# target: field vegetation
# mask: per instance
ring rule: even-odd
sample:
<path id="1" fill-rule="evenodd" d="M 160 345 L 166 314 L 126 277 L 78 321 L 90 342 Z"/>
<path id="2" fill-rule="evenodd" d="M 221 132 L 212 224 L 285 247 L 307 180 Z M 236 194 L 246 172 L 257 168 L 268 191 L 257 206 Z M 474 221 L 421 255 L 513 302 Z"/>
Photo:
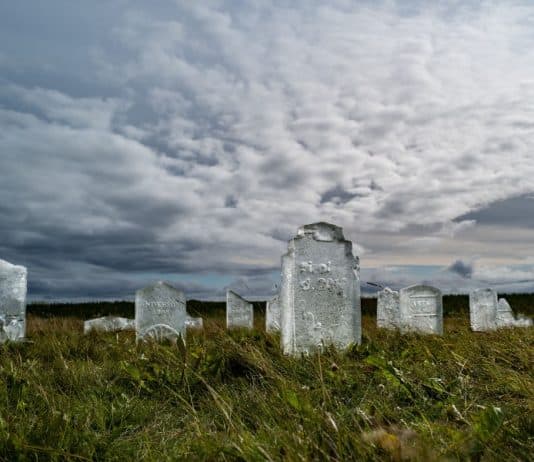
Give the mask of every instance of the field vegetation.
<path id="1" fill-rule="evenodd" d="M 254 331 L 224 329 L 224 304 L 190 302 L 188 312 L 205 317 L 205 330 L 187 332 L 187 349 L 179 344 L 136 344 L 133 332 L 82 335 L 83 319 L 109 314 L 133 316 L 133 305 L 127 302 L 75 305 L 29 305 L 27 343 L 0 345 L 0 459 L 12 461 L 81 460 L 284 460 L 293 461 L 324 460 L 445 460 L 528 461 L 534 453 L 534 329 L 506 329 L 490 333 L 471 333 L 468 324 L 466 297 L 446 297 L 445 336 L 404 335 L 375 328 L 373 300 L 363 300 L 363 343 L 342 353 L 332 348 L 306 358 L 291 358 L 281 355 L 278 336 L 264 333 L 263 304 L 257 304 Z M 509 297 L 511 304 L 525 314 L 533 315 L 534 296 Z"/>

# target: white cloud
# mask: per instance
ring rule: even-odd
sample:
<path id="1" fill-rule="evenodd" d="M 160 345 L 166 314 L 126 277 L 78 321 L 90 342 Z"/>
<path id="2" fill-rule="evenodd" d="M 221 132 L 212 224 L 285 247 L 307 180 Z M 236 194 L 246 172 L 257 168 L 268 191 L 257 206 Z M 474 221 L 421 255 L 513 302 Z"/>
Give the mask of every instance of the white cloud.
<path id="1" fill-rule="evenodd" d="M 70 91 L 15 82 L 3 88 L 0 97 L 10 103 L 0 106 L 0 165 L 8 180 L 0 185 L 1 194 L 17 205 L 4 212 L 5 230 L 13 238 L 29 225 L 42 230 L 39 243 L 55 248 L 51 229 L 69 232 L 65 241 L 99 235 L 108 245 L 95 257 L 100 265 L 151 271 L 171 268 L 173 259 L 179 259 L 177 271 L 201 272 L 228 267 L 233 272 L 271 269 L 277 265 L 286 239 L 301 224 L 325 219 L 340 224 L 365 253 L 362 265 L 429 263 L 445 265 L 457 257 L 519 261 L 534 242 L 521 228 L 507 231 L 519 240 L 502 239 L 494 228 L 477 225 L 474 220 L 454 221 L 457 217 L 501 199 L 534 191 L 534 80 L 534 7 L 527 3 L 494 2 L 408 6 L 404 2 L 366 3 L 337 2 L 254 2 L 236 6 L 233 2 L 177 3 L 164 9 L 124 5 L 109 35 L 102 36 L 86 50 L 95 67 L 88 77 L 107 90 L 106 95 L 73 95 Z M 123 232 L 134 233 L 128 252 L 116 250 L 107 239 Z M 87 259 L 87 253 L 70 250 L 64 258 Z M 2 54 L 2 63 L 16 68 L 14 56 Z"/>

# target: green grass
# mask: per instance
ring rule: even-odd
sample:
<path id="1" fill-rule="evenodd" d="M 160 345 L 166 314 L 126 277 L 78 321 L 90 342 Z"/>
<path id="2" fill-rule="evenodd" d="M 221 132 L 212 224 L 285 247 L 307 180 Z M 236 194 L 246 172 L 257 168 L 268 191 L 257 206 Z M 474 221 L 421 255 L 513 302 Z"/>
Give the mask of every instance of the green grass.
<path id="1" fill-rule="evenodd" d="M 203 331 L 188 333 L 187 350 L 176 345 L 136 345 L 133 333 L 82 335 L 82 320 L 75 317 L 28 315 L 28 343 L 0 345 L 0 460 L 9 460 L 313 460 L 531 460 L 534 448 L 534 329 L 508 329 L 486 334 L 469 332 L 466 312 L 446 317 L 444 337 L 404 335 L 376 329 L 374 316 L 364 314 L 364 340 L 344 353 L 330 349 L 322 354 L 300 359 L 284 357 L 279 350 L 279 337 L 266 335 L 261 328 L 263 319 L 259 305 L 255 331 L 226 331 L 220 309 L 212 309 Z M 190 311 L 203 312 L 201 305 Z"/>

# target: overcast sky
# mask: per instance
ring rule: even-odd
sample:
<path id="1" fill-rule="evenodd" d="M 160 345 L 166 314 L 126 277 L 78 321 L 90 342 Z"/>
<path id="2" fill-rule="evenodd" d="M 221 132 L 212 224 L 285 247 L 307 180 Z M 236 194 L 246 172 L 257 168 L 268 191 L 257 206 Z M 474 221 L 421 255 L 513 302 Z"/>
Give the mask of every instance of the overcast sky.
<path id="1" fill-rule="evenodd" d="M 363 290 L 369 281 L 396 287 L 424 281 L 454 293 L 489 284 L 501 291 L 534 291 L 534 1 L 451 2 L 301 1 L 135 1 L 117 0 L 21 2 L 0 2 L 0 258 L 28 267 L 30 299 L 131 298 L 135 290 L 161 278 L 185 290 L 189 297 L 218 298 L 228 286 L 245 295 L 266 296 L 275 290 L 288 239 L 305 223 L 328 221 L 342 226 L 361 260 Z"/>

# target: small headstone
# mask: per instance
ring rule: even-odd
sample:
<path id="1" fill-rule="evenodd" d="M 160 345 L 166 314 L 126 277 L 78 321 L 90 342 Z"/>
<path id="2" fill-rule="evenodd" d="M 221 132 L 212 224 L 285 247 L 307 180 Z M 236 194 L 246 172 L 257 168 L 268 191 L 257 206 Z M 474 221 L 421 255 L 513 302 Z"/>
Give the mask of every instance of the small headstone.
<path id="1" fill-rule="evenodd" d="M 282 283 L 280 296 L 281 316 L 281 342 L 284 353 L 292 355 L 307 354 L 329 345 L 342 349 L 350 345 L 361 341 L 361 324 L 359 259 L 352 254 L 352 243 L 344 238 L 342 228 L 325 222 L 301 226 L 295 237 L 289 241 L 287 254 L 282 257 Z"/>
<path id="2" fill-rule="evenodd" d="M 270 333 L 279 332 L 280 330 L 280 318 L 281 314 L 280 309 L 280 298 L 279 293 L 266 302 L 266 332 Z"/>
<path id="3" fill-rule="evenodd" d="M 470 321 L 471 328 L 473 331 L 480 332 L 495 329 L 497 326 L 497 293 L 491 288 L 472 290 L 469 295 Z"/>
<path id="4" fill-rule="evenodd" d="M 398 291 L 391 290 L 390 288 L 386 287 L 377 294 L 377 326 L 380 328 L 394 329 L 399 328 L 400 314 L 400 295 Z"/>
<path id="5" fill-rule="evenodd" d="M 189 317 L 188 315 L 185 322 L 186 328 L 199 329 L 203 329 L 203 318 L 201 317 Z"/>
<path id="6" fill-rule="evenodd" d="M 84 321 L 84 335 L 92 331 L 109 332 L 113 332 L 127 330 L 135 330 L 135 319 L 130 319 L 122 317 L 112 316 L 106 316 Z"/>
<path id="7" fill-rule="evenodd" d="M 405 332 L 416 331 L 414 332 L 443 335 L 443 313 L 442 294 L 439 289 L 425 285 L 414 285 L 400 290 L 400 327 L 401 331 Z"/>
<path id="8" fill-rule="evenodd" d="M 227 290 L 226 299 L 226 312 L 227 328 L 242 327 L 253 329 L 253 305 L 233 291 L 231 290 Z"/>
<path id="9" fill-rule="evenodd" d="M 185 343 L 186 323 L 188 316 L 186 312 L 186 298 L 183 292 L 178 290 L 166 283 L 161 281 L 157 283 L 137 291 L 135 299 L 135 321 L 137 340 L 154 340 L 158 341 L 166 339 L 175 341 L 179 336 Z"/>
<path id="10" fill-rule="evenodd" d="M 513 313 L 512 309 L 508 302 L 505 298 L 499 299 L 497 307 L 496 324 L 498 328 L 505 327 L 528 327 L 532 325 L 532 321 L 531 319 L 520 316 L 516 318 Z"/>
<path id="11" fill-rule="evenodd" d="M 0 260 L 0 342 L 8 340 L 14 341 L 21 340 L 25 337 L 26 325 L 26 306 L 27 284 L 27 269 L 22 266 L 13 265 L 4 260 Z"/>

